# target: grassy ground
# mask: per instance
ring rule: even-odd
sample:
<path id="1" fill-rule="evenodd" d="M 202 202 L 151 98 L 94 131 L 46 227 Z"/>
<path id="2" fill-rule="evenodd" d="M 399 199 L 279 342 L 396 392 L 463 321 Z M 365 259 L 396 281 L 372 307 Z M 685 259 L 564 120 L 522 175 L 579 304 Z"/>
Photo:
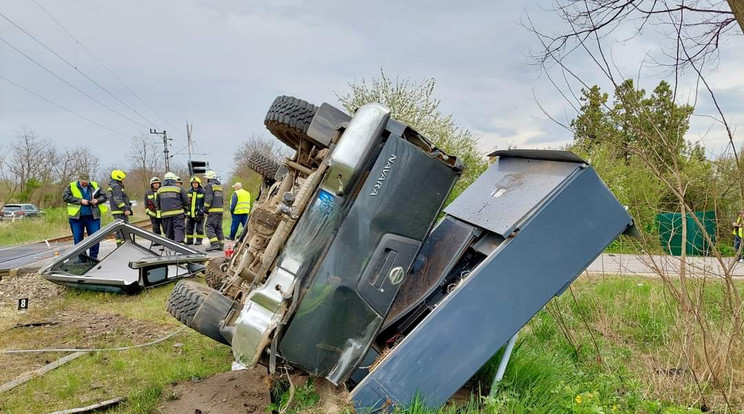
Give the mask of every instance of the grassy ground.
<path id="1" fill-rule="evenodd" d="M 108 413 L 152 413 L 167 396 L 164 392 L 170 383 L 205 377 L 229 370 L 232 356 L 228 348 L 190 330 L 184 330 L 173 338 L 155 346 L 120 352 L 104 352 L 87 355 L 11 391 L 0 398 L 0 413 L 42 413 L 85 405 L 105 399 L 123 396 L 128 398 L 126 403 Z M 44 319 L 62 312 L 94 315 L 117 315 L 109 332 L 99 333 L 95 341 L 86 340 L 91 334 L 89 327 L 65 327 L 66 332 L 55 332 L 50 327 L 40 331 L 36 328 L 0 336 L 0 348 L 63 346 L 88 346 L 101 347 L 124 346 L 151 341 L 183 326 L 165 312 L 165 302 L 173 286 L 169 285 L 147 291 L 137 296 L 127 296 L 103 293 L 67 291 L 62 298 L 44 309 L 29 312 L 21 317 L 5 318 L 0 328 L 5 331 L 11 323 Z M 59 358 L 60 354 L 42 354 L 37 357 L 49 361 Z M 6 360 L 28 358 L 19 356 L 3 356 Z"/>
<path id="2" fill-rule="evenodd" d="M 698 413 L 702 403 L 676 357 L 674 325 L 678 314 L 658 280 L 630 277 L 582 277 L 560 298 L 535 316 L 521 333 L 505 376 L 492 397 L 472 396 L 470 402 L 444 408 L 442 413 L 665 413 Z M 0 399 L 0 413 L 44 412 L 83 405 L 99 399 L 127 396 L 128 401 L 113 413 L 152 413 L 168 397 L 168 384 L 229 370 L 231 359 L 229 349 L 187 329 L 163 344 L 142 349 L 85 356 L 9 392 Z M 64 312 L 92 312 L 124 318 L 133 326 L 149 326 L 159 337 L 181 326 L 166 313 L 164 303 L 173 286 L 165 286 L 134 296 L 69 291 L 43 309 L 20 316 L 4 317 L 0 324 L 0 332 L 20 321 L 37 320 Z M 0 349 L 23 346 L 72 345 L 82 342 L 89 346 L 127 345 L 152 340 L 131 336 L 133 329 L 117 328 L 93 342 L 86 342 L 86 331 L 73 329 L 48 338 L 40 328 L 26 332 L 0 335 Z M 497 359 L 493 359 L 472 381 L 472 388 L 487 396 Z M 311 386 L 301 390 L 303 410 L 315 403 L 315 396 Z M 433 413 L 414 401 L 410 408 L 398 412 L 414 414 Z M 712 392 L 703 384 L 707 404 L 717 408 Z M 57 354 L 46 354 L 40 358 L 56 359 Z M 3 356 L 5 360 L 18 357 Z"/>
<path id="3" fill-rule="evenodd" d="M 51 208 L 45 209 L 43 217 L 19 220 L 14 222 L 6 221 L 0 222 L 0 246 L 5 245 L 12 245 L 42 240 L 71 234 L 67 215 L 66 208 L 61 207 L 59 208 Z M 106 225 L 113 221 L 113 217 L 109 214 L 104 214 L 102 221 L 102 226 Z M 135 219 L 140 219 L 144 218 L 144 214 L 135 210 Z"/>
<path id="4" fill-rule="evenodd" d="M 504 378 L 491 397 L 483 397 L 457 412 L 466 413 L 488 412 L 503 413 L 698 413 L 713 406 L 722 408 L 707 384 L 701 384 L 706 395 L 706 402 L 701 401 L 689 375 L 685 374 L 676 350 L 676 334 L 673 328 L 678 312 L 657 280 L 627 277 L 614 278 L 584 278 L 575 283 L 572 289 L 544 310 L 540 311 L 520 334 L 515 351 Z M 495 358 L 478 375 L 477 386 L 487 391 L 499 358 Z M 411 409 L 400 411 L 411 414 L 430 413 L 415 403 Z M 740 389 L 743 384 L 731 384 Z"/>
<path id="5" fill-rule="evenodd" d="M 563 295 L 537 314 L 521 332 L 503 380 L 489 397 L 492 379 L 500 358 L 500 352 L 480 371 L 469 385 L 472 392 L 469 401 L 451 405 L 437 411 L 428 410 L 418 401 L 413 401 L 409 408 L 396 411 L 401 414 L 468 413 L 631 413 L 664 414 L 701 413 L 712 408 L 717 412 L 724 412 L 722 405 L 706 382 L 701 384 L 706 399 L 701 399 L 689 375 L 681 365 L 676 347 L 677 339 L 674 327 L 678 313 L 658 280 L 632 277 L 608 277 L 604 278 L 582 277 Z M 741 407 L 744 384 L 730 384 L 740 390 L 738 403 Z M 712 288 L 710 294 L 715 295 L 721 293 Z"/>

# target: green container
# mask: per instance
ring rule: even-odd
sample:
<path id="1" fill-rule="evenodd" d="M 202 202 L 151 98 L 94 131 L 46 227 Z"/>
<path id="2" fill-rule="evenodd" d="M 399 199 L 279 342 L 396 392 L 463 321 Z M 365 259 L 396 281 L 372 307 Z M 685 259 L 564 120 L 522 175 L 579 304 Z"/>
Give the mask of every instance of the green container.
<path id="1" fill-rule="evenodd" d="M 703 230 L 698 226 L 693 217 L 693 213 L 698 218 L 713 242 L 715 242 L 716 228 L 716 217 L 714 211 L 699 211 L 687 214 L 687 235 L 686 252 L 688 255 L 705 256 L 710 255 L 712 248 L 705 238 Z M 664 250 L 670 255 L 679 256 L 682 252 L 682 214 L 678 213 L 659 213 L 656 218 L 658 226 L 661 245 Z"/>

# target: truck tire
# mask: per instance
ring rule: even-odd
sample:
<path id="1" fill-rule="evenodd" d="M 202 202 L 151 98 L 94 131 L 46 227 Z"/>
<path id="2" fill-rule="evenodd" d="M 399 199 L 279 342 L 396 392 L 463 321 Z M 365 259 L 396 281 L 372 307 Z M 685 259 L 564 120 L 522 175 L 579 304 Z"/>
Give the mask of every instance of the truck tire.
<path id="1" fill-rule="evenodd" d="M 279 96 L 274 101 L 270 107 L 265 118 L 264 124 L 271 133 L 281 141 L 293 149 L 297 150 L 301 141 L 306 140 L 312 140 L 307 134 L 310 124 L 318 109 L 318 107 L 306 101 L 289 96 Z"/>
<path id="2" fill-rule="evenodd" d="M 221 334 L 221 321 L 232 309 L 235 303 L 207 286 L 191 281 L 181 281 L 176 285 L 169 298 L 167 304 L 168 312 L 186 326 L 220 343 L 230 345 L 230 341 Z"/>
<path id="3" fill-rule="evenodd" d="M 217 257 L 209 260 L 205 272 L 205 281 L 210 288 L 219 290 L 223 282 L 227 276 L 226 271 L 230 261 L 224 257 Z"/>
<path id="4" fill-rule="evenodd" d="M 249 156 L 246 165 L 251 169 L 265 178 L 273 180 L 278 171 L 281 166 L 281 164 L 272 158 L 258 151 L 253 151 Z"/>
<path id="5" fill-rule="evenodd" d="M 212 290 L 208 287 L 192 281 L 179 281 L 169 297 L 167 304 L 167 309 L 170 314 L 184 324 L 190 327 L 198 309 L 200 308 L 204 301 Z"/>

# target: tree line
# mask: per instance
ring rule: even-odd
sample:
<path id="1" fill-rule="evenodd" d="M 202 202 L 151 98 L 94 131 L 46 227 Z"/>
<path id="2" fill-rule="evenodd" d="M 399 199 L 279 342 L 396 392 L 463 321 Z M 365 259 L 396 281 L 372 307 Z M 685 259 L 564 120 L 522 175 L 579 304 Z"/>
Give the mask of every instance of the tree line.
<path id="1" fill-rule="evenodd" d="M 130 198 L 140 200 L 149 186 L 149 179 L 154 176 L 161 176 L 164 172 L 163 152 L 149 136 L 142 135 L 131 138 L 125 155 L 126 162 L 115 165 L 102 166 L 96 150 L 86 145 L 76 145 L 68 147 L 59 147 L 50 138 L 43 138 L 32 129 L 25 127 L 16 133 L 15 139 L 7 146 L 0 147 L 0 205 L 13 202 L 35 204 L 41 208 L 64 206 L 61 195 L 67 185 L 72 181 L 77 180 L 80 173 L 87 173 L 105 189 L 107 185 L 110 171 L 114 169 L 123 169 L 127 174 L 126 184 Z M 174 169 L 174 173 L 188 180 L 188 171 L 185 165 Z"/>

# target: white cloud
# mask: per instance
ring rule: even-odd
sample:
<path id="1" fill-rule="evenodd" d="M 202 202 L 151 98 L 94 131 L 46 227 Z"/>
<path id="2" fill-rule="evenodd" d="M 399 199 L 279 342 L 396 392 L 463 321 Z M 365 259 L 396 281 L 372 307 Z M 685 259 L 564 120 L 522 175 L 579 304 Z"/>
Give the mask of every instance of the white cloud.
<path id="1" fill-rule="evenodd" d="M 510 145 L 554 148 L 570 141 L 572 135 L 548 119 L 539 108 L 532 91 L 547 112 L 566 124 L 573 115 L 568 104 L 530 62 L 529 51 L 538 45 L 533 36 L 520 25 L 526 6 L 539 26 L 557 29 L 558 19 L 529 3 L 507 1 L 439 2 L 393 2 L 357 3 L 282 1 L 135 0 L 124 2 L 85 0 L 61 3 L 39 0 L 52 14 L 169 122 L 165 123 L 141 104 L 32 3 L 8 2 L 2 12 L 57 51 L 122 99 L 175 138 L 174 150 L 183 146 L 185 120 L 192 121 L 198 150 L 209 152 L 209 160 L 225 175 L 231 167 L 233 151 L 249 136 L 266 133 L 262 122 L 267 107 L 277 94 L 291 94 L 311 101 L 336 103 L 335 93 L 347 92 L 347 83 L 377 75 L 382 66 L 387 74 L 419 81 L 434 76 L 443 113 L 453 113 L 460 124 L 480 135 L 483 150 Z M 13 140 L 16 131 L 25 125 L 63 145 L 84 144 L 94 147 L 104 165 L 125 164 L 126 141 L 119 137 L 79 119 L 0 80 L 0 146 Z M 121 118 L 78 94 L 0 42 L 0 73 L 67 107 L 131 137 L 148 131 Z M 145 122 L 55 58 L 6 22 L 0 20 L 0 35 L 88 93 L 140 121 Z M 635 77 L 646 53 L 659 47 L 660 37 L 652 34 L 612 45 L 612 62 L 627 76 Z M 744 92 L 744 75 L 739 69 L 744 53 L 737 50 L 722 57 L 719 70 L 711 74 L 711 84 L 719 90 Z M 571 61 L 579 74 L 610 89 L 587 58 L 578 56 Z M 725 103 L 734 123 L 743 118 L 744 104 L 733 97 Z M 642 86 L 653 87 L 662 74 L 646 69 Z M 695 120 L 691 134 L 704 135 L 708 121 Z M 720 132 L 706 136 L 705 144 L 724 145 Z M 697 107 L 710 112 L 710 103 L 701 96 Z"/>

